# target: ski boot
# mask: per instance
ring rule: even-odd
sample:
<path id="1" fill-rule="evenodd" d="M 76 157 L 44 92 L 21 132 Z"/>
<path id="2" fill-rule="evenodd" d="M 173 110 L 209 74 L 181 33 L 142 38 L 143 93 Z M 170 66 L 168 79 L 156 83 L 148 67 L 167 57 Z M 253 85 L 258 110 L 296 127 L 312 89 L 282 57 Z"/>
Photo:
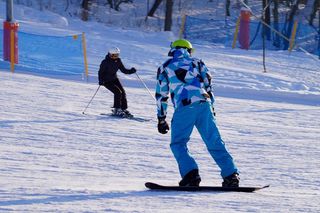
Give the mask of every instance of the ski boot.
<path id="1" fill-rule="evenodd" d="M 125 116 L 125 112 L 120 108 L 113 108 L 112 111 L 112 115 L 115 116 L 120 117 L 124 117 Z"/>
<path id="2" fill-rule="evenodd" d="M 125 112 L 124 113 L 124 117 L 129 118 L 133 118 L 134 116 L 126 109 L 121 111 Z"/>
<path id="3" fill-rule="evenodd" d="M 223 177 L 222 187 L 239 187 L 239 179 L 240 181 L 239 175 L 238 173 L 234 173 L 230 175 L 224 178 Z"/>
<path id="4" fill-rule="evenodd" d="M 182 180 L 179 182 L 179 186 L 193 186 L 198 187 L 201 180 L 198 169 L 194 169 L 192 170 L 184 176 Z"/>

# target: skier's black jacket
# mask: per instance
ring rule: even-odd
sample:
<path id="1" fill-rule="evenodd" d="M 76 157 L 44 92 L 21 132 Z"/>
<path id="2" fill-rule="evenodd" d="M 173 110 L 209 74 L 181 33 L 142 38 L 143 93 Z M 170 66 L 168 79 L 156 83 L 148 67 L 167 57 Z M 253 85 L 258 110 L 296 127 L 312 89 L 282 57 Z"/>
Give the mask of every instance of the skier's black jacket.
<path id="1" fill-rule="evenodd" d="M 108 56 L 110 55 L 106 55 L 105 59 L 101 62 L 100 67 L 98 74 L 99 79 L 99 83 L 103 84 L 104 83 L 113 81 L 117 79 L 118 78 L 116 73 L 120 68 L 120 71 L 126 74 L 131 74 L 135 72 L 135 69 L 126 69 L 123 64 L 120 58 L 114 59 L 112 59 Z"/>

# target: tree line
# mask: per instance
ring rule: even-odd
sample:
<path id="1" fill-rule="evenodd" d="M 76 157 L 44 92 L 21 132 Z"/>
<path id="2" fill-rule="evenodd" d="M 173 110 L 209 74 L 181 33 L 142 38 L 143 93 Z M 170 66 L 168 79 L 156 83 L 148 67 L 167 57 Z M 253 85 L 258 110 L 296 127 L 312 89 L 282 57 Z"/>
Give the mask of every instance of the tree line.
<path id="1" fill-rule="evenodd" d="M 300 9 L 308 4 L 312 4 L 312 8 L 308 17 L 308 22 L 310 25 L 314 25 L 316 18 L 316 14 L 320 9 L 320 0 L 260 0 L 261 2 L 263 14 L 263 18 L 266 23 L 271 24 L 271 13 L 275 23 L 279 22 L 279 9 L 285 7 L 287 12 L 287 21 L 292 22 Z M 146 19 L 149 17 L 153 17 L 160 4 L 165 3 L 165 10 L 164 31 L 171 31 L 172 22 L 173 6 L 176 1 L 172 0 L 153 0 L 152 8 L 148 11 Z M 118 11 L 120 10 L 120 5 L 123 3 L 133 3 L 133 0 L 106 0 L 106 5 L 109 5 L 109 7 Z M 87 20 L 88 16 L 89 6 L 94 0 L 83 0 L 81 5 L 83 10 L 82 20 Z M 225 0 L 226 16 L 230 16 L 231 0 Z M 244 0 L 244 4 L 250 5 L 251 2 L 255 4 L 260 1 L 254 0 Z M 237 0 L 237 4 L 241 4 L 238 0 Z M 209 2 L 213 2 L 213 0 L 208 0 Z M 319 21 L 320 19 L 320 11 L 319 13 Z M 150 3 L 149 0 L 145 3 Z M 271 9 L 272 5 L 274 7 Z"/>
<path id="2" fill-rule="evenodd" d="M 259 15 L 263 16 L 264 21 L 271 24 L 272 20 L 276 27 L 280 18 L 284 16 L 286 17 L 286 21 L 291 22 L 300 14 L 301 8 L 306 7 L 308 11 L 304 14 L 308 24 L 314 26 L 318 23 L 320 24 L 320 0 L 200 0 L 203 2 L 211 3 L 213 5 L 217 5 L 217 9 L 218 11 L 218 6 L 225 5 L 225 17 L 231 16 L 232 9 L 236 15 L 242 6 L 242 1 L 249 6 L 260 5 L 260 10 L 264 13 Z M 23 4 L 27 6 L 34 6 L 36 3 L 40 10 L 53 8 L 57 4 L 65 4 L 65 12 L 71 4 L 72 5 L 78 7 L 80 6 L 80 16 L 83 21 L 88 21 L 91 15 L 90 12 L 92 4 L 97 4 L 103 7 L 113 9 L 116 11 L 120 11 L 122 6 L 123 8 L 125 3 L 134 3 L 135 0 L 62 0 L 58 1 L 50 0 L 14 0 L 15 3 L 19 4 Z M 199 0 L 145 0 L 148 10 L 146 14 L 145 21 L 150 17 L 154 17 L 161 4 L 164 5 L 164 31 L 171 31 L 172 23 L 172 17 L 176 12 L 173 7 L 183 7 L 183 5 L 191 5 L 190 9 L 192 10 L 193 5 L 200 2 Z M 317 12 L 319 17 L 317 19 Z"/>
<path id="3" fill-rule="evenodd" d="M 320 30 L 320 0 L 262 0 L 261 17 L 262 20 L 269 25 L 274 27 L 276 31 L 281 31 L 279 28 L 280 16 L 280 10 L 285 11 L 283 15 L 286 28 L 281 30 L 288 39 L 290 38 L 295 20 L 299 20 L 299 22 L 307 22 L 309 25 L 314 26 L 316 19 L 315 19 L 317 11 L 319 11 L 319 21 L 318 19 L 319 28 Z M 263 33 L 267 40 L 270 40 L 271 36 L 271 30 L 265 26 L 263 28 Z M 279 38 L 274 41 L 274 46 L 279 46 Z M 289 42 L 285 42 L 285 48 L 288 49 Z M 273 22 L 271 18 L 272 13 Z"/>
<path id="4" fill-rule="evenodd" d="M 307 17 L 305 17 L 310 25 L 314 25 L 316 19 L 316 15 L 319 11 L 319 21 L 320 19 L 320 0 L 260 0 L 261 6 L 261 11 L 265 21 L 268 23 L 271 23 L 271 13 L 275 22 L 279 21 L 280 14 L 280 10 L 285 11 L 286 21 L 292 22 L 299 12 L 299 10 L 303 10 L 308 4 L 310 9 L 307 12 Z M 225 0 L 226 10 L 226 16 L 230 16 L 231 0 Z M 257 0 L 243 0 L 244 3 L 249 6 L 258 2 Z M 241 4 L 239 0 L 237 0 L 237 5 Z"/>
<path id="5" fill-rule="evenodd" d="M 172 23 L 172 18 L 173 10 L 174 0 L 155 0 L 153 4 L 146 17 L 146 19 L 149 17 L 153 17 L 160 4 L 165 1 L 166 7 L 164 26 L 164 30 L 167 31 L 171 31 Z M 83 11 L 81 16 L 82 20 L 86 21 L 88 20 L 90 4 L 95 0 L 82 0 L 82 5 L 81 3 L 82 11 Z M 120 10 L 120 5 L 123 3 L 133 3 L 133 0 L 107 0 L 106 2 L 109 7 L 118 11 Z M 149 0 L 147 3 L 149 4 Z"/>

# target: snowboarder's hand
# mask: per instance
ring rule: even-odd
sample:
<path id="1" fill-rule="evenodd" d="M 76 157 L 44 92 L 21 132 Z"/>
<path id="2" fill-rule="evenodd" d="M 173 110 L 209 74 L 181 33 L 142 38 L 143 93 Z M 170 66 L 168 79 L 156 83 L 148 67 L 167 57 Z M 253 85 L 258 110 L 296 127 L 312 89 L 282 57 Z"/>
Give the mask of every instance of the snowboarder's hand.
<path id="1" fill-rule="evenodd" d="M 158 132 L 162 134 L 166 134 L 169 130 L 169 126 L 165 119 L 166 118 L 158 118 Z"/>
<path id="2" fill-rule="evenodd" d="M 104 85 L 104 82 L 100 81 L 99 80 L 99 85 Z"/>
<path id="3" fill-rule="evenodd" d="M 131 70 L 132 73 L 136 73 L 137 69 L 136 71 L 136 68 L 132 67 Z"/>

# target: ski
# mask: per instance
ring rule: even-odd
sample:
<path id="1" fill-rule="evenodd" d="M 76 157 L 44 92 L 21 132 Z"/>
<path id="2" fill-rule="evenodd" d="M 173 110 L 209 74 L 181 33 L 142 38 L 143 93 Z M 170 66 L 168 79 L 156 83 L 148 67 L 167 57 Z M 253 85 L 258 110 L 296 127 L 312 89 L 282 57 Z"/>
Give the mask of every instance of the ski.
<path id="1" fill-rule="evenodd" d="M 132 120 L 140 122 L 146 122 L 152 120 L 150 119 L 139 117 L 134 117 L 136 116 L 130 117 L 123 117 L 116 115 L 115 115 L 111 113 L 102 113 L 99 115 L 108 116 L 109 116 L 113 118 L 120 119 L 125 119 Z"/>
<path id="2" fill-rule="evenodd" d="M 266 185 L 262 187 L 230 187 L 210 186 L 198 186 L 200 187 L 192 186 L 182 186 L 184 187 L 176 186 L 170 186 L 160 185 L 156 183 L 148 182 L 146 182 L 145 185 L 148 189 L 152 190 L 165 191 L 192 191 L 209 192 L 213 191 L 222 192 L 252 192 L 266 188 L 267 188 L 271 185 Z"/>

